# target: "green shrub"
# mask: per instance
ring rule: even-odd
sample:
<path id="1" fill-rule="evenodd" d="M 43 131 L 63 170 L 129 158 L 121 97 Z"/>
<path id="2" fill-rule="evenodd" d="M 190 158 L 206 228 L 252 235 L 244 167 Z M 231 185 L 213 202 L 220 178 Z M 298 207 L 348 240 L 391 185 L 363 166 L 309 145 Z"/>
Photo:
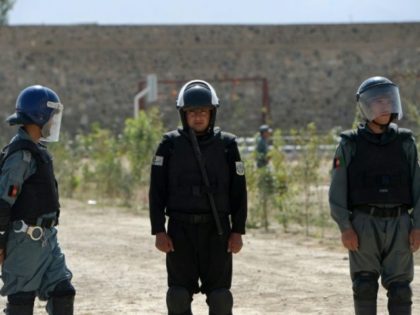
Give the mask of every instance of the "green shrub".
<path id="1" fill-rule="evenodd" d="M 150 170 L 150 165 L 155 151 L 163 133 L 163 127 L 157 110 L 152 109 L 148 111 L 141 111 L 136 119 L 131 118 L 126 120 L 125 127 L 122 137 L 122 143 L 123 151 L 127 158 L 130 164 L 131 173 L 134 181 L 138 184 L 144 184 L 148 183 Z"/>

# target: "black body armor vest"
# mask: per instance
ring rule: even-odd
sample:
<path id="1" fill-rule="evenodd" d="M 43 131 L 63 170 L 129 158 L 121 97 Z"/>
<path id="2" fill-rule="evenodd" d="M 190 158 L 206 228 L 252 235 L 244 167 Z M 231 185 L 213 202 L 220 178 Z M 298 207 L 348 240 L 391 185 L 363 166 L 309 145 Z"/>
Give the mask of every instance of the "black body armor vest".
<path id="1" fill-rule="evenodd" d="M 21 191 L 11 209 L 11 220 L 23 220 L 31 222 L 36 220 L 39 217 L 44 214 L 55 212 L 59 213 L 60 208 L 57 183 L 53 171 L 53 165 L 51 157 L 47 151 L 43 150 L 30 140 L 19 140 L 9 144 L 3 151 L 4 155 L 2 163 L 13 153 L 20 150 L 25 150 L 30 151 L 32 156 L 36 162 L 37 168 L 35 173 L 25 180 L 22 186 Z"/>
<path id="2" fill-rule="evenodd" d="M 368 133 L 364 130 L 352 134 L 351 140 L 355 142 L 356 152 L 352 158 L 347 170 L 348 172 L 348 180 L 349 204 L 351 208 L 357 207 L 358 205 L 377 204 L 401 204 L 412 207 L 411 181 L 410 170 L 408 161 L 402 145 L 403 141 L 412 135 L 409 131 L 394 131 L 395 133 L 389 140 L 382 143 L 379 141 L 372 141 L 374 135 Z"/>
<path id="3" fill-rule="evenodd" d="M 205 213 L 211 212 L 211 209 L 207 193 L 208 189 L 204 184 L 201 174 L 188 134 L 181 130 L 168 133 L 167 136 L 171 141 L 172 145 L 172 153 L 169 160 L 168 169 L 168 199 L 167 206 L 168 212 Z M 208 139 L 203 140 L 199 138 L 198 140 L 203 159 L 210 183 L 210 190 L 214 197 L 217 210 L 220 213 L 230 213 L 230 207 L 229 195 L 230 185 L 230 172 L 226 157 L 226 145 L 234 140 L 233 136 L 225 133 L 217 132 Z"/>

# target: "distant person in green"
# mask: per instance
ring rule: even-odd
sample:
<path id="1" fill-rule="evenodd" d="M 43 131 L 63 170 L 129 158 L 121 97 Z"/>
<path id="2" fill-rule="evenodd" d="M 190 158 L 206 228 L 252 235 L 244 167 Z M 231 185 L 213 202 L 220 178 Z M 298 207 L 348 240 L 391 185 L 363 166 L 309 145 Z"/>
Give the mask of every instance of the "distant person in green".
<path id="1" fill-rule="evenodd" d="M 354 130 L 343 132 L 334 158 L 331 184 L 329 194 L 331 214 L 341 230 L 342 243 L 349 251 L 350 273 L 353 284 L 354 307 L 356 315 L 377 315 L 377 306 L 378 278 L 387 291 L 389 315 L 411 315 L 412 293 L 410 285 L 413 279 L 413 253 L 420 248 L 420 170 L 416 145 L 410 130 L 398 127 L 394 122 L 403 116 L 398 87 L 386 77 L 371 77 L 363 82 L 358 89 L 356 96 L 364 121 Z"/>
<path id="2" fill-rule="evenodd" d="M 257 168 L 261 168 L 267 166 L 269 162 L 268 152 L 269 150 L 269 140 L 272 134 L 272 130 L 268 125 L 264 124 L 259 127 L 259 134 L 257 138 L 256 145 L 256 162 Z"/>

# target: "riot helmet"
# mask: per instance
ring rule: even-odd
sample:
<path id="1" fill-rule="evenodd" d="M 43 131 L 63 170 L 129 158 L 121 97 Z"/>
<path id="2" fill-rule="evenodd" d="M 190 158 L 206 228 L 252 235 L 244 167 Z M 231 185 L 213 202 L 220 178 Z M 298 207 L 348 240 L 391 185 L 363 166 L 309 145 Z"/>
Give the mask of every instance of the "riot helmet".
<path id="1" fill-rule="evenodd" d="M 54 142 L 59 141 L 59 136 L 62 117 L 63 107 L 57 94 L 50 88 L 39 85 L 33 85 L 22 90 L 19 95 L 16 102 L 16 112 L 7 118 L 7 122 L 11 125 L 16 125 L 35 124 L 41 128 L 41 141 Z"/>
<path id="2" fill-rule="evenodd" d="M 380 76 L 376 76 L 366 79 L 360 86 L 357 91 L 356 98 L 359 107 L 363 117 L 367 122 L 371 122 L 380 116 L 386 114 L 390 114 L 391 118 L 390 122 L 395 119 L 400 120 L 403 115 L 398 86 L 388 79 Z"/>
<path id="3" fill-rule="evenodd" d="M 211 108 L 211 115 L 208 130 L 212 131 L 215 123 L 217 110 L 219 106 L 219 100 L 216 93 L 214 89 L 208 82 L 201 80 L 193 80 L 186 83 L 181 89 L 179 93 L 177 101 L 176 106 L 179 112 L 181 121 L 184 129 L 187 129 L 188 127 L 185 111 L 196 108 Z"/>

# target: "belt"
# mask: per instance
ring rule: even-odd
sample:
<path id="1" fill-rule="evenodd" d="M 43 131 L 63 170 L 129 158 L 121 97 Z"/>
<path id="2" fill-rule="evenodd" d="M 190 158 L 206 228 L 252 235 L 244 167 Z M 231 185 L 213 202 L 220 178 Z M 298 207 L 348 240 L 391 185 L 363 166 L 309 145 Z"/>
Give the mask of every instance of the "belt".
<path id="1" fill-rule="evenodd" d="M 213 214 L 194 214 L 174 213 L 170 213 L 169 216 L 170 218 L 175 220 L 192 224 L 208 223 L 213 221 L 214 219 L 212 215 Z"/>
<path id="2" fill-rule="evenodd" d="M 46 218 L 28 219 L 21 220 L 24 221 L 27 225 L 38 226 L 44 228 L 50 228 L 55 226 L 58 225 L 58 218 L 54 217 L 55 218 Z"/>
<path id="3" fill-rule="evenodd" d="M 364 205 L 360 206 L 358 206 L 353 209 L 354 211 L 358 211 L 377 217 L 398 217 L 409 212 L 407 206 L 401 205 L 403 206 L 398 206 L 390 208 L 382 208 L 374 206 Z"/>

